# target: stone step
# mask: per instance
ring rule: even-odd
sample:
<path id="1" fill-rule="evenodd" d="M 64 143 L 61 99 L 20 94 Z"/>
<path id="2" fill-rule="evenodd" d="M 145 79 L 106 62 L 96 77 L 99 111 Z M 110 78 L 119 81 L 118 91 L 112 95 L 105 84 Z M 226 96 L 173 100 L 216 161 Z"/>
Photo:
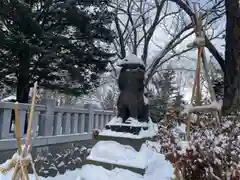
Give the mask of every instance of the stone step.
<path id="1" fill-rule="evenodd" d="M 145 173 L 145 169 L 134 167 L 133 167 L 122 165 L 115 164 L 104 162 L 92 160 L 85 160 L 85 163 L 83 164 L 90 164 L 98 166 L 101 166 L 105 168 L 106 169 L 111 170 L 115 168 L 119 168 L 124 169 L 137 173 L 141 175 L 144 175 Z"/>
<path id="2" fill-rule="evenodd" d="M 123 145 L 128 145 L 132 147 L 137 151 L 139 152 L 141 148 L 142 144 L 146 142 L 146 140 L 150 140 L 152 138 L 137 138 L 125 137 L 113 136 L 109 136 L 98 134 L 100 135 L 95 136 L 95 139 L 98 141 L 115 141 Z"/>

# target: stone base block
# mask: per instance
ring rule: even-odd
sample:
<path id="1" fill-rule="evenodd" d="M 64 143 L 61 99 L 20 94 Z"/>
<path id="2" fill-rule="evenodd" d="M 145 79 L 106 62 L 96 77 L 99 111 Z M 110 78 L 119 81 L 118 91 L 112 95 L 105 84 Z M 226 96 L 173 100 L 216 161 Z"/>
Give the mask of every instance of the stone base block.
<path id="1" fill-rule="evenodd" d="M 101 166 L 105 168 L 106 169 L 111 170 L 115 168 L 119 168 L 128 170 L 139 174 L 144 175 L 145 173 L 145 169 L 138 168 L 134 167 L 131 167 L 123 165 L 111 164 L 106 162 L 102 162 L 93 160 L 87 160 L 86 159 L 85 164 L 90 164 L 98 166 Z"/>
<path id="2" fill-rule="evenodd" d="M 122 137 L 110 136 L 98 135 L 97 137 L 96 135 L 96 140 L 99 141 L 115 141 L 123 145 L 128 145 L 132 147 L 137 151 L 140 151 L 142 144 L 145 143 L 146 140 L 150 140 L 150 138 L 138 138 L 140 139 L 132 138 Z"/>

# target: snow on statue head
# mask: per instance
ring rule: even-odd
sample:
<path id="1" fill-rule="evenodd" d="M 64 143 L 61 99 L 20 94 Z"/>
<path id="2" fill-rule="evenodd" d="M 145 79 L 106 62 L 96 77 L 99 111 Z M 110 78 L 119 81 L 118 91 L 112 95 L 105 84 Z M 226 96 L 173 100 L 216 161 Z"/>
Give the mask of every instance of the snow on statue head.
<path id="1" fill-rule="evenodd" d="M 129 55 L 124 58 L 125 59 L 120 60 L 120 63 L 119 61 L 118 66 L 122 67 L 127 66 L 140 66 L 145 69 L 145 65 L 141 58 L 140 58 L 133 54 L 129 54 Z"/>
<path id="2" fill-rule="evenodd" d="M 145 70 L 145 66 L 142 60 L 135 55 L 134 54 L 130 54 L 118 65 L 122 67 L 119 75 L 118 82 L 120 93 L 117 104 L 118 110 L 118 114 L 116 115 L 122 119 L 125 124 L 130 117 L 130 119 L 134 118 L 140 122 L 148 122 L 148 106 L 149 105 L 145 104 L 144 97 L 144 84 Z"/>

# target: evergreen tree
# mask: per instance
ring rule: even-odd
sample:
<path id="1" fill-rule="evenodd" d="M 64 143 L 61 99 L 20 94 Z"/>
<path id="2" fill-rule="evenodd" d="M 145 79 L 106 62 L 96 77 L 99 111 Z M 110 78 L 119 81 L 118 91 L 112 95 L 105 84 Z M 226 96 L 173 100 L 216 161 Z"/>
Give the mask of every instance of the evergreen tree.
<path id="1" fill-rule="evenodd" d="M 114 99 L 115 97 L 113 91 L 109 90 L 106 97 L 105 96 L 103 104 L 105 109 L 109 110 L 113 110 L 114 108 Z"/>
<path id="2" fill-rule="evenodd" d="M 173 102 L 176 96 L 176 92 L 177 88 L 176 87 L 175 76 L 175 72 L 172 70 L 169 70 L 165 71 L 161 74 L 159 71 L 158 76 L 153 82 L 155 87 L 158 93 L 156 95 L 152 95 L 152 97 L 150 103 L 150 115 L 154 122 L 158 122 L 160 120 L 164 118 L 164 115 L 166 111 L 167 105 L 171 102 Z"/>
<path id="3" fill-rule="evenodd" d="M 108 11 L 107 6 L 108 0 L 102 0 L 69 1 L 61 0 L 57 1 L 37 0 L 27 0 L 23 1 L 15 0 L 0 0 L 0 58 L 0 78 L 4 84 L 17 87 L 17 101 L 25 103 L 28 101 L 29 88 L 35 81 L 39 82 L 40 86 L 50 89 L 55 89 L 67 94 L 78 95 L 89 92 L 93 87 L 99 86 L 99 75 L 106 71 L 106 67 L 109 60 L 114 54 L 108 50 L 114 38 L 113 33 L 109 28 L 113 15 Z"/>
<path id="4" fill-rule="evenodd" d="M 183 96 L 184 95 L 180 94 L 180 92 L 178 92 L 175 97 L 174 101 L 173 102 L 173 106 L 175 107 L 179 107 L 184 104 L 186 104 L 186 103 L 183 98 Z"/>
<path id="5" fill-rule="evenodd" d="M 161 94 L 162 92 L 161 96 L 167 104 L 169 101 L 173 101 L 177 94 L 177 90 L 175 78 L 175 72 L 172 70 L 168 70 L 164 72 L 163 71 L 162 79 L 161 90 Z"/>

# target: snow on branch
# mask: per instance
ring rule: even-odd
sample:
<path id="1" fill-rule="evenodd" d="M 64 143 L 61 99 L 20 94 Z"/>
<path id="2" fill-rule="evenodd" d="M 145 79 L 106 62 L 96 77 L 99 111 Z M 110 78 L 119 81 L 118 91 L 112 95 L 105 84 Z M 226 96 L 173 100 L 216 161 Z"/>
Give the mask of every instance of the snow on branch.
<path id="1" fill-rule="evenodd" d="M 204 112 L 219 111 L 222 109 L 222 101 L 213 101 L 211 104 L 199 106 L 194 106 L 191 104 L 185 105 L 183 110 L 182 113 L 183 114 L 185 114 L 197 112 Z"/>

